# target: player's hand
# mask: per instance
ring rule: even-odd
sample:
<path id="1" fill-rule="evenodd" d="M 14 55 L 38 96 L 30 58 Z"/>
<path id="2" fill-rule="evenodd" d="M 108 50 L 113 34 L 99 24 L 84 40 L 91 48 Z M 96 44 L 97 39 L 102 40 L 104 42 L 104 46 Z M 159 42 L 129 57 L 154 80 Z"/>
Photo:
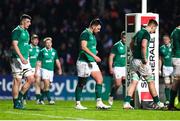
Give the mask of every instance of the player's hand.
<path id="1" fill-rule="evenodd" d="M 147 63 L 147 59 L 143 59 L 141 60 L 143 65 L 146 65 Z"/>
<path id="2" fill-rule="evenodd" d="M 159 76 L 162 76 L 162 73 L 160 69 L 159 74 Z"/>
<path id="3" fill-rule="evenodd" d="M 101 59 L 97 56 L 94 57 L 94 58 L 96 62 L 101 62 Z"/>
<path id="4" fill-rule="evenodd" d="M 60 75 L 62 75 L 62 70 L 60 68 L 58 71 L 59 76 Z"/>
<path id="5" fill-rule="evenodd" d="M 34 75 L 35 79 L 39 77 L 40 71 L 40 69 L 39 69 L 35 70 L 35 71 Z"/>
<path id="6" fill-rule="evenodd" d="M 21 62 L 24 64 L 28 64 L 28 61 L 24 59 L 21 59 Z"/>
<path id="7" fill-rule="evenodd" d="M 39 77 L 37 73 L 35 73 L 34 76 L 35 79 Z"/>

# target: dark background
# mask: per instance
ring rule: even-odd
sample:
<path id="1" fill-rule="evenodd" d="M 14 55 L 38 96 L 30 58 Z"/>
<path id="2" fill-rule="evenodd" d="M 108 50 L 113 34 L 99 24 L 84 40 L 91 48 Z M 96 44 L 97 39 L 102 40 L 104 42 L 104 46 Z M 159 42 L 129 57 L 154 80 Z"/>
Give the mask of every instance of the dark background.
<path id="1" fill-rule="evenodd" d="M 9 60 L 11 53 L 10 49 L 11 43 L 11 32 L 19 23 L 19 17 L 24 13 L 29 14 L 32 18 L 32 24 L 29 29 L 30 34 L 34 33 L 38 34 L 41 40 L 47 36 L 51 36 L 53 39 L 53 47 L 57 50 L 63 67 L 63 71 L 64 75 L 71 75 L 76 73 L 75 65 L 78 54 L 79 36 L 83 29 L 85 29 L 93 18 L 98 17 L 102 20 L 103 26 L 101 33 L 97 37 L 98 43 L 98 47 L 99 55 L 103 60 L 100 64 L 100 66 L 104 75 L 108 75 L 108 71 L 107 60 L 110 50 L 113 44 L 119 40 L 120 36 L 120 32 L 124 30 L 125 24 L 125 13 L 141 13 L 141 0 L 0 0 L 0 64 L 0 74 L 2 75 L 11 73 L 10 65 L 9 64 Z M 161 44 L 161 36 L 166 33 L 170 34 L 177 25 L 177 18 L 180 14 L 180 8 L 177 7 L 180 5 L 180 0 L 148 0 L 148 12 L 158 13 L 160 18 L 159 17 L 160 27 L 160 36 L 159 40 Z M 42 40 L 40 44 L 41 47 Z"/>

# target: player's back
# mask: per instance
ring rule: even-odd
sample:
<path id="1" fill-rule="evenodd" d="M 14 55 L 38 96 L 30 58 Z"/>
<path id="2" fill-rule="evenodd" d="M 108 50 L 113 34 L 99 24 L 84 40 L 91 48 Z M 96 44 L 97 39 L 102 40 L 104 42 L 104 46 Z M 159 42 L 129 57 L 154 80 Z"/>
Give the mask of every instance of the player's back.
<path id="1" fill-rule="evenodd" d="M 141 51 L 141 47 L 142 41 L 143 39 L 147 39 L 149 44 L 150 39 L 150 35 L 147 30 L 143 28 L 144 29 L 142 29 L 136 33 L 134 37 L 133 36 L 134 44 L 133 50 L 134 48 L 133 53 L 133 57 L 136 59 L 142 59 Z M 147 45 L 147 53 L 148 51 L 148 43 Z"/>

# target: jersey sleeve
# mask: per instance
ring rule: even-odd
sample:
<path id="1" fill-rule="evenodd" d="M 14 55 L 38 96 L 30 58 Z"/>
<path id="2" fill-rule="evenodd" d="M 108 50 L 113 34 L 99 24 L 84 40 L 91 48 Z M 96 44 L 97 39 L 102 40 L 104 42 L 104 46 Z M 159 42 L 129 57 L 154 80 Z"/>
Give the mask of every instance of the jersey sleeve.
<path id="1" fill-rule="evenodd" d="M 148 39 L 146 40 L 150 41 L 150 36 L 148 32 L 146 32 L 143 34 L 143 38 L 141 39 Z"/>
<path id="2" fill-rule="evenodd" d="M 163 46 L 161 46 L 159 50 L 160 54 L 160 56 L 164 56 L 162 57 L 166 56 L 166 52 Z"/>
<path id="3" fill-rule="evenodd" d="M 117 48 L 116 50 L 116 46 L 113 46 L 111 50 L 111 53 L 116 54 Z"/>
<path id="4" fill-rule="evenodd" d="M 88 37 L 89 39 L 89 34 L 86 32 L 85 32 L 81 34 L 80 37 L 81 42 L 83 40 L 88 41 L 89 40 Z"/>
<path id="5" fill-rule="evenodd" d="M 178 41 L 177 38 L 178 38 L 175 33 L 175 30 L 174 30 L 171 35 L 170 37 L 171 39 L 171 44 L 173 49 L 177 49 L 175 47 L 177 46 L 175 44 L 177 43 L 174 41 Z"/>
<path id="6" fill-rule="evenodd" d="M 12 41 L 17 40 L 18 42 L 19 37 L 21 32 L 18 30 L 14 30 L 12 33 L 11 41 L 12 39 Z"/>

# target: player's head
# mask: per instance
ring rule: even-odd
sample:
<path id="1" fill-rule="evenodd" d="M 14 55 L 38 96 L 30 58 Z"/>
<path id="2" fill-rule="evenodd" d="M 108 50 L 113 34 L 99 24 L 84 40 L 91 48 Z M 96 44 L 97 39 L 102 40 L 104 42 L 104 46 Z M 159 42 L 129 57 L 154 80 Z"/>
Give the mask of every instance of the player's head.
<path id="1" fill-rule="evenodd" d="M 39 42 L 39 38 L 38 35 L 34 34 L 31 36 L 31 41 L 32 45 L 37 46 Z"/>
<path id="2" fill-rule="evenodd" d="M 53 48 L 52 47 L 52 38 L 50 37 L 45 37 L 47 38 L 43 38 L 45 39 L 43 40 L 46 48 L 49 49 Z"/>
<path id="3" fill-rule="evenodd" d="M 95 35 L 97 33 L 100 32 L 101 28 L 101 23 L 100 19 L 96 18 L 97 19 L 93 19 L 90 23 L 89 27 Z"/>
<path id="4" fill-rule="evenodd" d="M 27 15 L 28 14 L 23 14 L 22 16 L 21 14 L 20 20 L 20 24 L 24 29 L 28 29 L 31 24 L 31 18 L 32 20 L 31 16 Z"/>
<path id="5" fill-rule="evenodd" d="M 149 32 L 151 33 L 155 33 L 156 30 L 158 25 L 157 21 L 153 19 L 150 19 L 148 22 L 147 26 L 149 27 Z"/>
<path id="6" fill-rule="evenodd" d="M 124 44 L 126 41 L 126 33 L 127 32 L 123 31 L 121 33 L 121 39 Z"/>
<path id="7" fill-rule="evenodd" d="M 164 34 L 166 35 L 163 35 L 163 43 L 166 44 L 166 45 L 170 43 L 170 36 L 168 34 Z"/>

